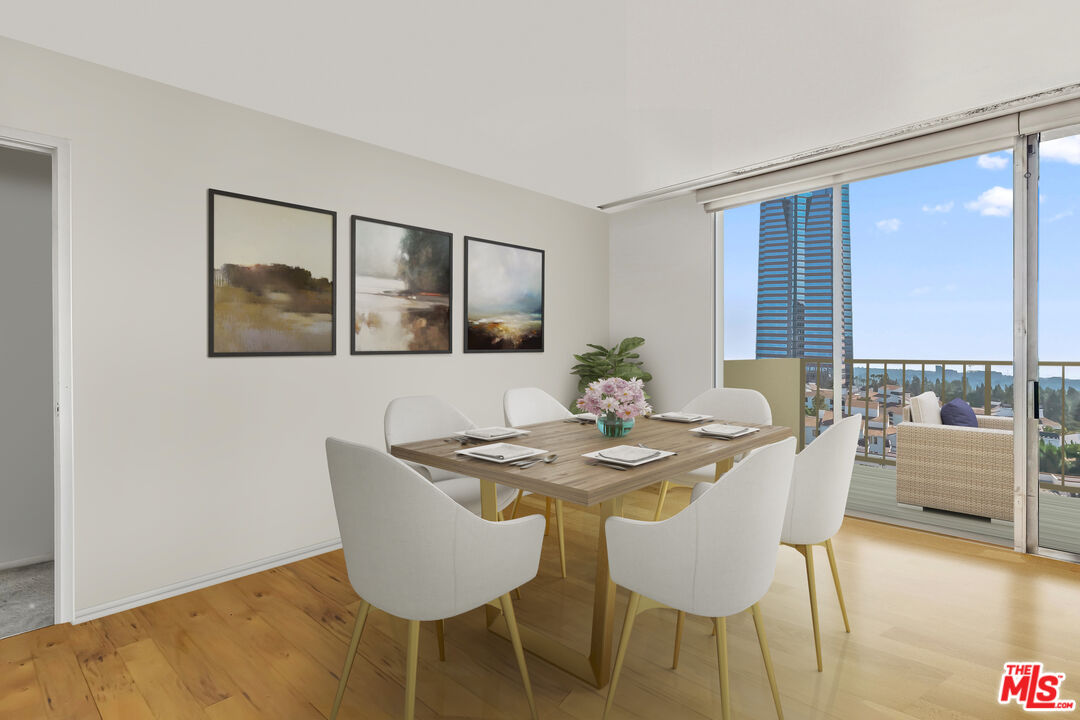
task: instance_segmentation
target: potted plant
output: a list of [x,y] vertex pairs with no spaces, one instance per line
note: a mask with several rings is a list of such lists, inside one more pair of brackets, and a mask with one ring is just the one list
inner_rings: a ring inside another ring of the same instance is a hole
[[638,379],[644,383],[651,381],[652,375],[643,368],[643,363],[639,360],[640,354],[634,351],[646,342],[640,337],[629,337],[610,348],[595,344],[588,344],[592,351],[573,356],[578,362],[572,367],[571,372],[579,377],[578,392],[583,394],[591,382],[608,378],[620,378],[625,380]]

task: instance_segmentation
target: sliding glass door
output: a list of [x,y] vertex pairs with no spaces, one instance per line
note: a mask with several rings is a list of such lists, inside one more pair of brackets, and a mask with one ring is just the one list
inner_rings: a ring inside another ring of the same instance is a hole
[[1038,146],[1038,209],[1037,216],[1038,268],[1037,299],[1038,403],[1031,416],[1037,418],[1038,433],[1029,438],[1028,451],[1038,456],[1038,545],[1043,549],[1080,554],[1080,324],[1078,284],[1080,277],[1080,128],[1043,133]]

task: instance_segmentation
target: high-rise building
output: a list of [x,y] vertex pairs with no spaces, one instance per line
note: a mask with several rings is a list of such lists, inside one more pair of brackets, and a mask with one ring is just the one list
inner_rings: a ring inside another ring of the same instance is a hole
[[[756,344],[756,357],[832,358],[833,313],[832,308],[833,276],[832,238],[833,226],[832,189],[828,188],[764,202],[760,205]],[[852,315],[849,195],[848,185],[842,185],[842,216],[844,358],[852,358]]]

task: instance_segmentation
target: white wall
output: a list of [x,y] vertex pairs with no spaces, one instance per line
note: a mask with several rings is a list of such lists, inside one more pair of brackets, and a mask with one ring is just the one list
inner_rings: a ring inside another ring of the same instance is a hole
[[[0,38],[0,124],[71,139],[72,160],[75,549],[75,609],[80,611],[337,537],[322,442],[329,434],[382,446],[382,413],[389,399],[402,394],[440,393],[480,423],[501,422],[501,392],[527,383],[545,387],[569,403],[575,385],[567,369],[586,342],[608,340],[608,217],[595,211]],[[331,357],[208,359],[206,343],[206,197],[209,186],[338,211],[338,356]],[[455,238],[454,356],[351,357],[348,353],[349,213],[453,231]],[[462,236],[466,234],[542,248],[547,250],[546,353],[463,356],[461,340]],[[432,107],[429,122],[439,123],[438,107]],[[339,87],[338,92],[363,92],[363,88]]]
[[50,559],[53,554],[53,353],[51,175],[51,158],[46,155],[0,147],[0,339],[0,517],[0,569]]
[[688,195],[639,207],[613,215],[610,224],[610,322],[612,342],[633,334],[644,337],[646,342],[641,351],[642,359],[655,379],[647,386],[657,411],[678,409],[700,392],[713,386],[713,219]]

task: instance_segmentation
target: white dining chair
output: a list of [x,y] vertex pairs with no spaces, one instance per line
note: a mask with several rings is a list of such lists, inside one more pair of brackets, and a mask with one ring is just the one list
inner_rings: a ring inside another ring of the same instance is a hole
[[784,717],[758,602],[771,586],[792,476],[795,438],[789,438],[756,451],[715,482],[697,486],[690,506],[663,522],[649,522],[612,517],[605,523],[611,580],[631,591],[604,712],[605,718],[611,707],[636,614],[658,606],[679,610],[680,627],[683,612],[713,618],[716,635],[723,718],[729,720],[732,714],[728,674],[726,617],[751,608],[778,718]]
[[[436,396],[407,396],[392,400],[387,407],[384,416],[384,436],[387,453],[393,445],[451,436],[455,432],[476,427],[475,423],[452,405]],[[407,463],[426,477],[437,487],[457,502],[477,515],[481,515],[481,486],[479,480],[442,469],[411,463]],[[513,502],[517,493],[516,489],[497,485],[497,509],[500,513]]]
[[538,515],[499,523],[485,521],[438,491],[430,482],[402,461],[376,449],[328,437],[326,449],[330,479],[349,580],[362,601],[329,719],[337,718],[366,619],[372,607],[407,621],[405,719],[414,719],[417,672],[419,623],[455,616],[499,599],[506,622],[533,719],[538,717],[512,602],[509,592],[536,577],[544,529],[544,521]]
[[[504,419],[507,425],[515,428],[535,424],[572,418],[573,414],[553,397],[541,389],[533,387],[511,388],[504,393],[503,402]],[[556,498],[554,502],[555,508],[555,521],[560,558],[561,576],[567,578],[565,548],[563,500]],[[519,489],[510,516],[515,517],[523,492]],[[552,500],[546,497],[546,504],[549,508]],[[551,512],[545,510],[545,519]]]
[[846,633],[851,631],[842,591],[832,541],[843,521],[862,420],[860,415],[852,415],[833,425],[823,432],[795,458],[792,484],[781,539],[782,543],[792,547],[804,556],[808,580],[811,611],[818,672],[823,670],[813,554],[813,547],[822,544],[826,548]]
[[[709,415],[718,421],[741,422],[759,425],[772,425],[771,409],[765,396],[756,390],[740,388],[712,388],[698,395],[682,408],[682,412]],[[730,461],[723,461],[711,466],[695,470],[673,479],[662,481],[653,520],[659,520],[671,483],[693,486],[702,481],[715,481],[730,465]]]

